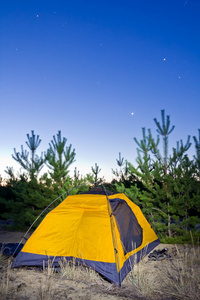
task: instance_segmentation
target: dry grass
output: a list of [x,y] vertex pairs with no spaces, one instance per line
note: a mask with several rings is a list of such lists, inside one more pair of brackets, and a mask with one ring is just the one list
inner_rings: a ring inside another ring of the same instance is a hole
[[6,260],[6,257],[1,254],[3,253],[0,253],[0,264],[6,264],[5,272],[4,276],[0,276],[0,299],[9,299],[8,296],[9,292],[11,289],[11,260]]
[[172,260],[169,265],[164,272],[166,277],[164,281],[163,292],[167,295],[175,297],[177,299],[189,299],[193,300],[200,299],[200,252],[199,247],[193,247],[194,248],[188,250],[181,253],[177,246],[176,249],[177,255],[176,259]]
[[54,292],[53,283],[53,279],[55,271],[53,265],[53,261],[49,260],[48,259],[48,264],[46,268],[44,264],[43,267],[43,275],[41,281],[40,279],[40,283],[38,293],[38,299],[41,300],[49,300],[54,299]]
[[75,266],[74,262],[68,262],[64,259],[60,264],[60,273],[56,272],[52,265],[54,263],[49,261],[47,267],[43,267],[43,272],[34,269],[30,270],[21,268],[17,269],[11,269],[11,261],[7,259],[0,252],[0,299],[4,300],[17,299],[29,299],[30,295],[33,300],[73,299],[92,299],[96,300],[103,299],[139,299],[143,300],[152,299],[167,300],[165,299],[190,300],[200,299],[200,248],[196,246],[191,247],[187,246],[173,247],[171,250],[172,260],[156,261],[149,261],[147,256],[138,263],[137,263],[125,279],[121,289],[104,281],[94,270],[83,266]]
[[77,265],[76,266],[75,261],[68,261],[64,258],[61,262],[60,260],[60,271],[62,279],[63,277],[70,280],[83,280],[89,282],[98,282],[101,280],[97,273],[92,269],[82,265]]
[[[188,300],[186,299],[195,300],[200,299],[200,248],[195,246],[191,247],[179,248],[176,245],[173,251],[173,259],[168,261],[154,262],[148,262],[146,258],[142,260],[139,264],[135,265],[131,272],[128,275],[125,281],[133,287],[138,293],[138,295],[145,297],[147,299],[181,299]],[[147,269],[147,262],[149,267]]]
[[135,294],[139,297],[142,297],[146,299],[159,299],[155,297],[155,286],[157,281],[157,277],[155,273],[153,275],[150,264],[148,264],[149,266],[149,270],[147,267],[147,257],[143,259],[139,262],[140,263],[134,265],[133,269],[130,272],[125,279],[124,284],[128,287],[132,289]]

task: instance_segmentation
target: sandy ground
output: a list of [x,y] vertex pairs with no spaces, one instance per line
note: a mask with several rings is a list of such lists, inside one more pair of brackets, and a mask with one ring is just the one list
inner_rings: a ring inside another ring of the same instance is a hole
[[[6,258],[1,255],[0,264],[0,299],[27,299],[36,300],[40,299],[47,300],[49,299],[92,300],[136,299],[144,300],[151,299],[176,299],[171,296],[161,295],[159,291],[156,295],[155,289],[159,290],[160,284],[164,279],[164,270],[166,270],[175,258],[176,254],[175,255],[176,250],[174,245],[165,245],[161,244],[154,249],[162,249],[167,247],[168,251],[172,258],[171,260],[154,261],[150,261],[147,256],[134,268],[134,272],[128,275],[123,282],[121,288],[109,283],[104,280],[94,271],[83,270],[78,267],[64,273],[53,273],[52,270],[39,270],[36,268],[22,268],[10,269],[10,259]],[[11,232],[0,229],[0,243],[19,243],[25,234],[22,232]],[[181,246],[180,251],[184,252],[188,247]],[[158,281],[158,287],[156,284]]]

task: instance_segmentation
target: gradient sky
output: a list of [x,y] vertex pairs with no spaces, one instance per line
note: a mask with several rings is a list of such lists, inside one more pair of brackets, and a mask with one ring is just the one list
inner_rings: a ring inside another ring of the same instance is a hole
[[[136,145],[132,137],[142,138],[142,127],[151,128],[154,136],[156,135],[156,126],[152,118],[161,119],[161,109],[165,109],[166,114],[170,115],[172,125],[176,126],[169,138],[169,148],[176,147],[176,141],[181,139],[185,142],[190,134],[192,143],[190,156],[196,154],[192,136],[198,136],[200,108],[200,0],[194,0],[90,0],[47,0],[19,0],[11,1],[2,0],[0,12],[0,85],[0,173],[4,178],[6,166],[13,166],[16,172],[19,166],[11,157],[14,146],[19,152],[21,145],[25,146],[26,134],[33,130],[42,140],[37,153],[47,150],[50,141],[59,129],[76,151],[76,161],[72,166],[71,176],[75,167],[84,175],[91,172],[91,168],[96,162],[101,168],[100,175],[109,180],[112,176],[111,168],[117,168],[116,160],[120,151],[123,157],[135,165],[136,153]],[[160,146],[162,151],[162,140]]]

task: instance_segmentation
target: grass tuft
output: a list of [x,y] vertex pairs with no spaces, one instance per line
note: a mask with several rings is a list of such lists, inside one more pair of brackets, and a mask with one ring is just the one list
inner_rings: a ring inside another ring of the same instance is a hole
[[185,251],[181,253],[177,246],[176,247],[177,256],[176,259],[172,260],[168,266],[164,271],[165,278],[162,293],[166,293],[164,294],[175,297],[177,299],[189,299],[193,300],[200,299],[200,252],[199,247],[190,247]]
[[10,281],[11,275],[11,259],[6,259],[5,255],[4,257],[1,251],[0,256],[0,261],[1,265],[7,263],[5,269],[4,267],[5,272],[4,276],[1,276],[0,279],[0,299],[9,299],[9,295],[11,291],[11,279]]
[[64,258],[63,260],[59,262],[60,266],[61,277],[65,277],[66,279],[73,280],[82,280],[84,277],[84,280],[88,282],[91,281],[98,281],[99,277],[97,273],[91,268],[87,267],[83,265],[76,265],[75,260],[71,261],[68,261]]
[[38,296],[39,300],[49,300],[54,299],[54,295],[53,282],[55,270],[53,266],[54,259],[51,261],[49,258],[47,266],[43,265],[43,276],[41,281],[40,282],[39,291]]

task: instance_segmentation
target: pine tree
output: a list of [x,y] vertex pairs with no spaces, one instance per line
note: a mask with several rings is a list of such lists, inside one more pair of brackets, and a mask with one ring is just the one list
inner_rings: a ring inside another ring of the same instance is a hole
[[[183,141],[177,142],[177,149],[173,148],[173,156],[168,156],[168,137],[175,127],[174,125],[170,130],[170,118],[168,115],[165,121],[165,112],[163,109],[161,112],[162,121],[161,126],[155,117],[154,120],[157,126],[157,131],[163,138],[164,155],[162,156],[158,147],[159,145],[159,135],[155,141],[153,137],[149,128],[147,136],[146,133],[145,128],[142,128],[143,139],[139,141],[135,138],[134,139],[138,147],[137,150],[138,155],[136,160],[139,167],[135,168],[131,163],[128,163],[129,168],[129,172],[135,175],[137,179],[137,183],[134,189],[141,204],[143,211],[148,219],[165,235],[167,229],[168,236],[172,236],[174,233],[171,226],[172,224],[178,216],[178,212],[175,208],[176,202],[177,200],[174,195],[173,184],[174,186],[174,170],[182,161],[185,153],[191,145],[190,140],[190,136],[188,136],[187,142],[183,145]],[[139,187],[139,192],[135,189]],[[138,182],[143,184],[139,186]],[[162,222],[166,221],[166,225]]]
[[72,149],[72,145],[70,144],[68,148],[66,145],[67,139],[61,137],[61,131],[58,131],[57,135],[55,136],[54,134],[53,139],[49,145],[49,149],[47,150],[46,159],[46,163],[49,168],[53,172],[49,172],[50,175],[54,182],[58,184],[59,187],[61,187],[66,179],[69,172],[69,168],[72,163],[75,162],[75,155],[76,157],[75,149]]
[[116,159],[118,167],[121,169],[118,170],[117,168],[116,170],[112,169],[111,168],[113,175],[115,175],[120,182],[123,182],[129,178],[127,178],[128,174],[128,169],[127,160],[123,159],[125,158],[121,156],[121,152],[119,152],[119,159]]
[[96,162],[94,168],[93,166],[91,167],[92,171],[93,175],[94,173],[94,179],[96,185],[98,178],[98,174],[99,174],[101,170],[97,164]]
[[174,172],[172,171],[174,168],[175,170],[178,165],[178,163],[182,163],[181,162],[184,157],[185,152],[190,148],[191,144],[190,140],[190,136],[188,136],[187,141],[184,145],[182,140],[178,141],[177,142],[176,148],[172,147],[173,154],[169,159],[169,172]]
[[156,118],[154,118],[154,122],[156,123],[158,129],[157,130],[158,133],[162,136],[163,136],[164,155],[163,159],[164,165],[164,172],[165,176],[167,174],[168,162],[168,135],[174,130],[175,126],[173,125],[171,129],[169,129],[170,125],[170,117],[168,114],[165,121],[165,110],[161,110],[162,125],[158,122]]
[[[175,128],[174,124],[170,130],[170,117],[168,114],[165,121],[165,110],[161,110],[161,114],[162,124],[159,123],[155,117],[154,120],[154,121],[157,127],[157,131],[162,137],[163,135],[163,143],[164,151],[163,162],[164,174],[165,178],[167,176],[168,166],[168,136],[174,129]],[[167,200],[167,206],[168,224],[168,234],[171,238],[172,235],[171,230],[171,223],[170,204],[170,196],[168,190],[168,188],[166,182],[165,183],[166,194]]]
[[[157,136],[157,140],[155,142],[154,140],[150,129],[148,129],[148,135],[146,135],[146,130],[143,126],[142,131],[143,140],[138,141],[136,137],[134,137],[134,141],[135,141],[138,147],[137,148],[137,155],[136,161],[140,170],[141,177],[144,182],[147,183],[148,183],[149,180],[151,180],[151,172],[153,169],[153,162],[150,155],[154,146],[157,150],[157,148],[160,141],[159,136]],[[139,172],[137,172],[138,174],[139,176]]]
[[179,230],[181,230],[181,226],[184,230],[186,234],[188,231],[189,226],[191,226],[190,222],[191,218],[191,213],[189,212],[193,209],[195,202],[194,204],[194,199],[193,195],[196,194],[196,180],[194,176],[195,172],[195,167],[193,161],[190,161],[187,155],[185,155],[176,169],[174,169],[173,180],[172,186],[173,190],[171,192],[174,196],[176,200],[175,204],[174,202],[174,206],[177,210],[176,214],[177,213],[179,217],[180,226]]
[[29,160],[29,153],[26,149],[25,151],[22,144],[21,147],[21,153],[17,151],[15,147],[14,150],[14,155],[12,155],[12,158],[16,160],[21,166],[23,168],[27,171],[30,177],[31,178],[36,177],[44,165],[45,159],[44,157],[43,159],[43,153],[41,153],[40,158],[37,154],[36,156],[36,151],[41,142],[41,139],[39,139],[39,135],[36,136],[34,133],[34,130],[31,131],[31,137],[28,133],[27,136],[28,141],[26,141],[26,145],[27,145],[31,152],[31,157]]
[[200,129],[198,129],[199,135],[198,140],[196,136],[193,136],[194,142],[195,142],[196,156],[194,156],[195,162],[196,162],[196,166],[198,173],[198,177],[200,180]]
[[77,169],[77,167],[75,167],[74,172],[74,181],[78,181],[80,176],[80,173]]

